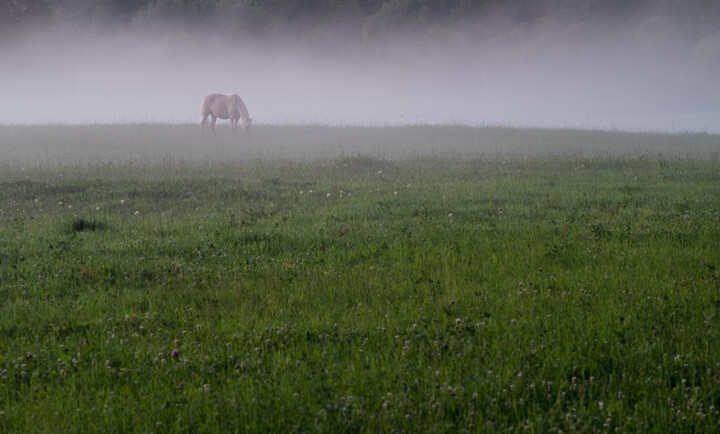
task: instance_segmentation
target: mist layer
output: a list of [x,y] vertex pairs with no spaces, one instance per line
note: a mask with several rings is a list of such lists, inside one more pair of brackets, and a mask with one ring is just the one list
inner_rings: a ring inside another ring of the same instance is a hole
[[[95,27],[39,26],[0,46],[0,90],[6,101],[0,108],[0,124],[69,124],[137,122],[198,123],[201,98],[208,93],[237,93],[242,97],[256,123],[354,125],[446,124],[497,125],[675,131],[720,131],[720,28],[694,26],[691,31],[677,23],[683,18],[669,11],[619,9],[604,17],[585,17],[578,11],[539,12],[529,19],[502,13],[480,19],[453,21],[452,25],[426,24],[421,31],[403,21],[391,32],[369,19],[353,28],[358,37],[349,37],[338,22],[328,22],[322,36],[304,37],[261,37],[235,32],[226,37],[183,22],[169,22],[161,27],[144,26],[137,17],[127,25],[115,25],[109,33]],[[287,27],[302,36],[295,23]],[[378,6],[374,16],[380,14],[387,4]]]

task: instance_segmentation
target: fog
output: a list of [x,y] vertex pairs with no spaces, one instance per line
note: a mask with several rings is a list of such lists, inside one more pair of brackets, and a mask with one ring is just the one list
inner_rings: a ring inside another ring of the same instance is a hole
[[326,49],[307,42],[300,44],[241,39],[230,41],[180,28],[141,32],[120,28],[108,34],[85,29],[41,31],[36,29],[11,44],[0,44],[0,124],[67,124],[143,122],[198,123],[201,98],[208,93],[237,93],[243,98],[256,124],[402,125],[420,123],[648,130],[673,132],[692,131],[720,132],[720,27],[715,34],[686,35],[662,17],[646,16],[641,23],[621,24],[609,30],[567,20],[547,19],[506,31],[493,31],[486,37],[460,29],[433,40],[398,36]]

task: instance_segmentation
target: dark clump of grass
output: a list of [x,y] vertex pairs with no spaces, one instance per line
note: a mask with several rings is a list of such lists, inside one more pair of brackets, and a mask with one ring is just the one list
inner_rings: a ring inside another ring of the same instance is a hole
[[104,229],[105,225],[101,222],[94,220],[87,220],[83,218],[77,218],[72,221],[70,226],[72,232],[85,232],[89,231],[93,232]]

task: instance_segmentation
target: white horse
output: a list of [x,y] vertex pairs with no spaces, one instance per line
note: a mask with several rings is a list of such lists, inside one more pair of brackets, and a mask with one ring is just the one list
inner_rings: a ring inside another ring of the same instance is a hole
[[200,126],[203,131],[209,115],[211,118],[211,125],[214,133],[215,131],[215,124],[217,119],[230,119],[234,134],[237,130],[239,120],[242,119],[242,130],[245,132],[249,130],[252,120],[244,103],[240,97],[236,94],[228,96],[219,94],[211,94],[204,97],[201,106],[201,114],[202,118]]

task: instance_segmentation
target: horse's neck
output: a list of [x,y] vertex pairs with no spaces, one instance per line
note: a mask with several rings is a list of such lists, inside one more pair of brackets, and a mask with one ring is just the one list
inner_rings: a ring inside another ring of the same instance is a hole
[[238,110],[243,121],[246,121],[249,117],[249,113],[244,103],[240,97],[236,95],[234,95],[235,103],[235,105]]
[[238,106],[241,118],[244,121],[242,122],[248,121],[246,120],[250,118],[249,113],[247,109],[241,101],[240,104]]

